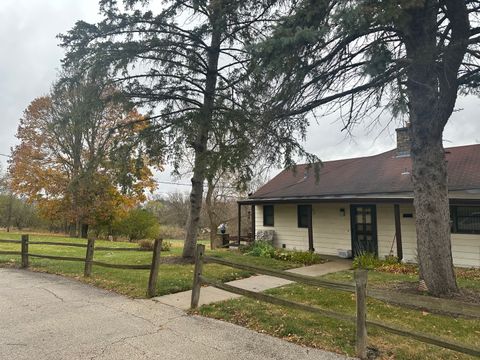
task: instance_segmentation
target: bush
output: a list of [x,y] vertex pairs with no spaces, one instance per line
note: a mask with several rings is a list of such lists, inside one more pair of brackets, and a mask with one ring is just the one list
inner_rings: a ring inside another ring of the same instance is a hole
[[380,264],[380,261],[376,255],[372,253],[365,252],[355,257],[353,261],[353,268],[356,269],[362,269],[373,270],[377,268]]
[[[154,240],[148,239],[142,239],[144,240],[139,240],[137,244],[138,244],[139,248],[143,250],[153,250],[154,248]],[[164,251],[170,251],[172,246],[172,243],[168,241],[163,241],[162,244],[161,250]]]
[[244,252],[245,255],[255,256],[293,262],[305,265],[309,265],[316,264],[323,262],[323,260],[320,255],[315,253],[302,251],[290,251],[279,249],[275,249],[270,242],[262,241],[255,241],[254,243],[247,246],[241,247],[240,251]]
[[166,251],[167,252],[171,250],[172,244],[170,241],[163,241],[162,244],[162,251]]
[[400,263],[400,261],[398,257],[391,255],[387,255],[389,256],[385,256],[385,259],[381,261],[382,265],[396,265]]
[[[139,248],[143,250],[153,250],[154,248],[154,241],[149,239],[142,239],[144,240],[139,240],[138,243]],[[171,250],[172,244],[171,242],[167,241],[163,241],[162,244],[161,250],[167,252]]]
[[275,257],[278,259],[283,259],[297,263],[305,265],[311,265],[316,264],[324,262],[323,261],[322,257],[318,254],[312,252],[302,251],[281,251],[280,249],[278,256]]
[[113,227],[115,235],[123,235],[127,237],[132,241],[143,239],[147,239],[158,238],[160,231],[160,227],[154,215],[143,209],[134,209],[129,211],[125,217],[115,223]]
[[264,241],[255,241],[247,252],[244,253],[247,255],[254,256],[268,258],[274,258],[275,256],[275,249],[271,243]]
[[144,239],[139,241],[138,240],[138,245],[140,249],[145,250],[153,250],[154,246],[154,241],[152,240]]

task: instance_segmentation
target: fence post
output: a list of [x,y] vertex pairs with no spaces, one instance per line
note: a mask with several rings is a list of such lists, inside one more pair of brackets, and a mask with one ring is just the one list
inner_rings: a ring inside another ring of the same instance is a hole
[[198,307],[200,295],[201,284],[201,280],[200,278],[202,274],[203,268],[203,258],[205,251],[205,246],[198,243],[195,255],[195,266],[193,284],[191,302],[191,308],[194,309]]
[[28,254],[29,242],[29,235],[22,235],[21,238],[21,254],[22,268],[28,268],[29,266],[29,258]]
[[367,333],[366,322],[367,310],[366,306],[367,294],[367,286],[368,270],[358,269],[354,273],[355,282],[356,286],[356,350],[357,356],[361,359],[366,359],[367,355]]
[[91,276],[92,272],[92,263],[94,256],[94,251],[95,239],[93,238],[89,238],[88,241],[87,246],[85,263],[84,272],[84,277],[88,277]]
[[161,251],[162,247],[163,239],[156,239],[154,243],[153,253],[149,279],[147,293],[147,297],[151,298],[156,295],[156,286],[158,277]]

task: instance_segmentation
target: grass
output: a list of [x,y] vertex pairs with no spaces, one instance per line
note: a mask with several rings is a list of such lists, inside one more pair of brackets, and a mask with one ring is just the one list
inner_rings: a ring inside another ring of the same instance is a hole
[[[391,273],[380,271],[370,271],[369,273],[368,282],[370,286],[382,287],[386,284],[393,285],[391,284],[408,282],[417,283],[418,281],[418,274],[407,274]],[[480,292],[480,278],[476,278],[480,272],[472,269],[473,270],[457,270],[457,283],[460,288],[468,289],[478,291]],[[345,282],[353,282],[353,271],[344,271],[335,273],[327,274],[323,278],[334,281]]]
[[[265,303],[245,298],[241,298],[220,303],[204,306],[198,311],[202,315],[224,320],[300,344],[353,356],[355,355],[355,329],[353,324],[331,319],[314,314]],[[368,317],[403,328],[434,335],[480,348],[480,320],[447,317],[390,305],[373,299],[368,299]],[[379,329],[369,328],[369,346],[375,349],[380,359],[471,359],[469,356],[387,333]],[[294,284],[266,291],[268,294],[294,301],[317,306],[321,308],[352,315],[355,315],[355,299],[354,294]],[[381,286],[387,282],[419,281],[414,275],[392,274],[371,271],[369,275],[369,284],[373,286]],[[324,276],[321,278],[343,282],[352,280],[352,271],[345,271]],[[460,286],[476,289],[480,289],[480,281],[459,279]]]
[[[93,275],[89,278],[83,278],[84,262],[75,262],[30,258],[30,270],[63,275],[132,297],[140,298],[145,297],[149,274],[149,270],[129,270],[113,269],[93,266]],[[157,286],[157,295],[163,295],[191,289],[193,278],[194,265],[190,264],[161,264]],[[151,264],[151,252],[95,251],[94,260],[116,264]],[[243,255],[235,251],[221,250],[207,251],[208,255],[239,261],[253,265],[267,266],[276,269],[286,269],[300,266],[299,264],[271,259],[266,259]],[[35,254],[78,257],[84,258],[86,249],[82,248],[29,244],[29,252]],[[204,271],[207,277],[225,282],[249,276],[249,272],[243,271],[220,265],[212,264]],[[67,242],[86,244],[86,239],[73,239],[52,235],[37,234],[29,236],[31,241]],[[20,256],[0,255],[0,267],[18,267],[20,263]],[[177,240],[168,240],[173,244],[170,252],[162,252],[162,257],[181,256],[183,241]],[[96,241],[96,246],[111,247],[137,247],[137,244],[121,242]],[[0,232],[0,239],[11,240],[19,240],[21,234]],[[20,244],[2,244],[0,246],[1,251],[20,251]]]

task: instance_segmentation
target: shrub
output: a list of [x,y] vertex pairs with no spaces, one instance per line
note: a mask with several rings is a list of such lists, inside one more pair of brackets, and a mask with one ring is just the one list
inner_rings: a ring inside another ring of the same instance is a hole
[[356,269],[364,269],[371,270],[375,269],[380,265],[380,261],[376,255],[372,253],[364,252],[354,258],[353,263],[353,268]]
[[145,250],[153,250],[154,245],[154,241],[152,240],[147,239],[143,239],[143,240],[138,241],[138,245],[140,249]]
[[[139,240],[138,243],[139,248],[143,250],[153,250],[154,248],[154,241],[150,239],[142,239],[144,240]],[[167,252],[171,250],[172,244],[171,242],[167,241],[163,241],[162,244],[161,250]]]
[[285,254],[289,254],[287,255],[290,256],[290,261],[298,263],[305,265],[311,265],[321,263],[324,261],[322,257],[318,254],[313,252],[301,251],[284,251],[281,253]]
[[241,247],[240,249],[244,254],[254,256],[269,258],[273,258],[279,260],[288,261],[297,263],[305,265],[310,265],[319,263],[324,262],[320,255],[315,253],[302,251],[290,251],[279,249],[275,249],[270,242],[262,241],[257,241],[252,244],[245,246]]
[[248,255],[267,258],[274,258],[275,256],[275,249],[271,243],[264,241],[255,241],[249,251],[245,252],[246,255]]
[[163,241],[162,244],[162,251],[166,251],[167,252],[171,250],[172,244],[170,241]]
[[123,235],[128,237],[131,242],[136,240],[157,238],[160,231],[160,227],[154,215],[143,209],[133,209],[128,212],[126,216],[114,224],[114,231],[116,235]]
[[387,255],[389,256],[385,256],[385,259],[381,261],[382,265],[396,265],[400,263],[399,258],[393,255]]

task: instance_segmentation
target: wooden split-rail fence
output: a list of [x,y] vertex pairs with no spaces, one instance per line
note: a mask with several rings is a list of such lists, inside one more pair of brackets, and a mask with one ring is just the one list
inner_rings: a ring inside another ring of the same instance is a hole
[[[97,266],[101,267],[130,270],[150,270],[147,292],[147,297],[154,297],[156,294],[156,286],[158,277],[162,244],[162,239],[155,240],[153,248],[152,260],[151,264],[114,264],[102,262],[94,260],[94,255],[96,251],[139,251],[143,252],[148,251],[143,249],[126,247],[122,248],[110,247],[95,247],[95,239],[91,238],[87,240],[87,244],[63,242],[30,241],[29,235],[22,235],[21,240],[0,240],[0,243],[16,243],[21,244],[21,251],[0,251],[0,255],[20,255],[22,268],[29,268],[29,258],[38,258],[65,261],[84,262],[84,276],[89,278],[92,274],[93,266]],[[73,247],[86,248],[85,258],[77,257],[57,256],[33,253],[29,251],[29,245],[41,245],[52,246]]]
[[[427,300],[423,302],[414,296],[407,297],[376,289],[367,289],[368,270],[356,270],[354,274],[355,284],[340,283],[292,273],[243,264],[232,261],[205,255],[205,245],[197,245],[195,261],[194,279],[191,300],[191,309],[198,308],[202,285],[209,285],[222,290],[277,305],[309,312],[336,319],[356,324],[356,351],[359,358],[366,359],[368,342],[367,327],[371,326],[376,327],[388,332],[469,355],[480,357],[480,349],[453,341],[426,334],[404,329],[378,321],[367,319],[367,296],[381,300],[394,303],[401,306],[425,309],[435,313],[455,313],[454,309],[444,306],[442,302],[438,302],[434,300]],[[317,307],[275,297],[262,293],[250,291],[207,278],[203,274],[203,267],[205,263],[219,264],[248,271],[253,273],[272,276],[311,286],[355,293],[356,303],[356,312],[355,316],[323,309]],[[471,305],[457,311],[456,315],[464,315],[480,319],[480,307],[476,305]]]

